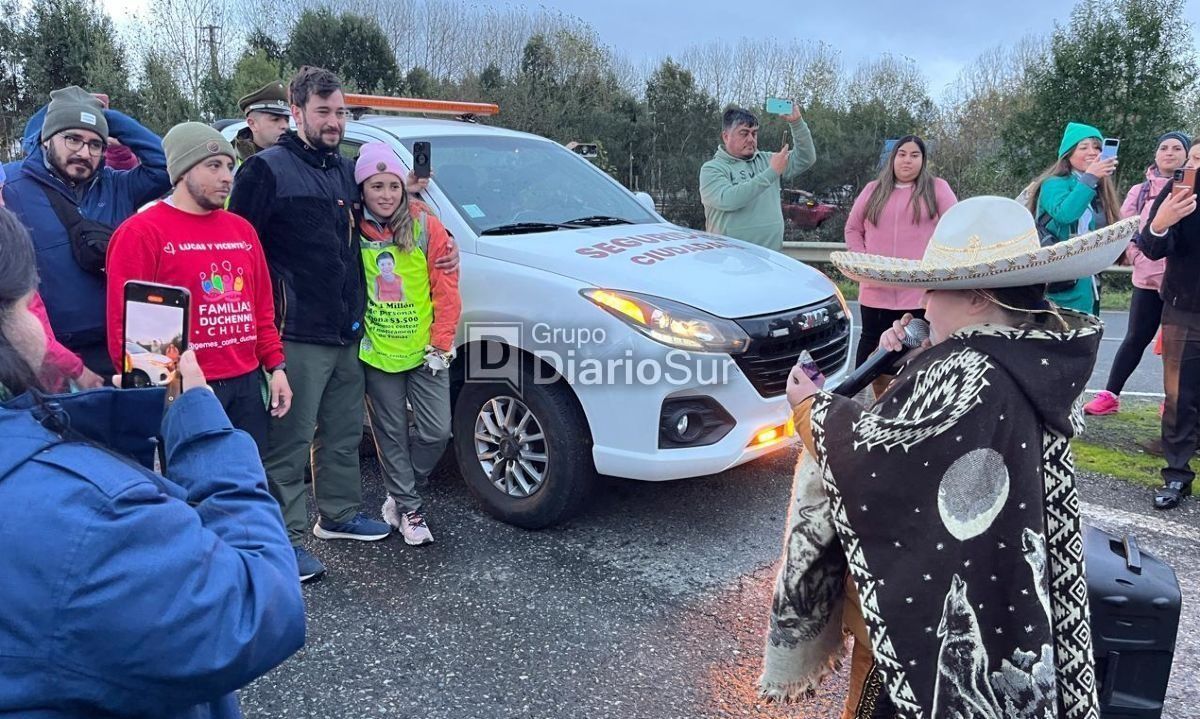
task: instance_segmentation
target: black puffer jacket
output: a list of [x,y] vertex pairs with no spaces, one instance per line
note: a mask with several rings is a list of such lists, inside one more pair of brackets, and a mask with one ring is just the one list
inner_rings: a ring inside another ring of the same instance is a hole
[[361,197],[353,177],[354,164],[336,152],[320,152],[305,145],[294,131],[283,134],[278,143],[248,158],[238,171],[228,209],[246,218],[258,232],[272,278],[277,323],[283,340],[315,344],[344,346],[357,341],[361,337],[365,303],[365,288],[354,218]]
[[1142,252],[1151,259],[1168,258],[1160,292],[1165,304],[1185,311],[1200,312],[1200,211],[1194,212],[1171,227],[1163,237],[1156,236],[1151,232],[1150,227],[1163,201],[1169,196],[1174,184],[1172,179],[1160,192],[1149,214],[1149,220],[1138,235],[1137,243]]

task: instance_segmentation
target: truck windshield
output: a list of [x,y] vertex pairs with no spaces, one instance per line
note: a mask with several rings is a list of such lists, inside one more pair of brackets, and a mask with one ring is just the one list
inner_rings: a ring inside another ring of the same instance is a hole
[[[432,181],[442,190],[477,234],[518,234],[538,229],[576,229],[607,224],[650,223],[657,221],[631,194],[608,177],[588,166],[588,161],[559,145],[535,139],[479,136],[446,136],[431,140]],[[404,140],[411,152],[413,140]]]

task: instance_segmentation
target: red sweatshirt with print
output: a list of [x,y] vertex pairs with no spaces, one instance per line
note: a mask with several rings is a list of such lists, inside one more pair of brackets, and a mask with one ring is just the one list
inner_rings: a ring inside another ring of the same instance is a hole
[[123,356],[123,287],[128,279],[185,287],[191,295],[189,348],[194,349],[201,369],[210,381],[242,376],[260,367],[271,368],[284,361],[282,344],[274,322],[274,304],[267,266],[256,232],[245,219],[221,209],[202,215],[189,214],[163,201],[129,218],[113,233],[106,257],[108,346],[115,368],[121,368]]

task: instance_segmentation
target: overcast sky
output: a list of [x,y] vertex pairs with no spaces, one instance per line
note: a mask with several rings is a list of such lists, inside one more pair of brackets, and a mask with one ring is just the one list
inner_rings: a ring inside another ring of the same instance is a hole
[[[692,45],[723,38],[751,37],[802,38],[825,41],[841,52],[848,66],[886,52],[912,57],[930,82],[930,89],[936,98],[962,67],[984,50],[1014,42],[1028,34],[1049,32],[1056,20],[1065,25],[1075,4],[1074,0],[927,0],[912,3],[878,0],[827,0],[823,2],[767,0],[748,2],[737,0],[605,0],[603,4],[590,0],[539,0],[540,5],[582,18],[596,28],[602,40],[637,61],[645,58],[656,59]],[[1192,25],[1200,24],[1200,0],[1188,0],[1185,13]]]
[[[838,50],[848,66],[887,52],[912,57],[928,79],[933,96],[939,98],[945,85],[953,81],[960,69],[983,51],[998,45],[1012,43],[1029,34],[1048,32],[1056,20],[1066,24],[1075,0],[927,0],[912,3],[878,0],[761,0],[752,3],[739,0],[549,0],[506,2],[502,4],[562,11],[586,21],[596,29],[602,41],[616,49],[639,66],[682,51],[689,46],[723,38],[734,40],[740,37],[823,40]],[[131,11],[145,8],[150,0],[100,0],[117,21]],[[1188,0],[1185,13],[1192,26],[1200,25],[1200,0]],[[1189,34],[1184,42],[1195,42]]]

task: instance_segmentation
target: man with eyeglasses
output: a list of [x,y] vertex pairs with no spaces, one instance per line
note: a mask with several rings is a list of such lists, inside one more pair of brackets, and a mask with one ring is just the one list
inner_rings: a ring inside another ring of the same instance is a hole
[[[147,202],[162,196],[170,187],[161,138],[123,113],[107,108],[101,96],[91,94],[76,85],[50,92],[50,102],[26,125],[26,146],[30,151],[24,161],[8,166],[9,182],[3,186],[3,201],[31,231],[36,251],[41,293],[53,330],[61,343],[81,357],[86,367],[102,377],[112,376],[113,368],[106,348],[105,287],[104,265],[108,239],[113,229]],[[118,171],[105,166],[103,155],[110,135],[132,150],[141,164],[132,170]]]

